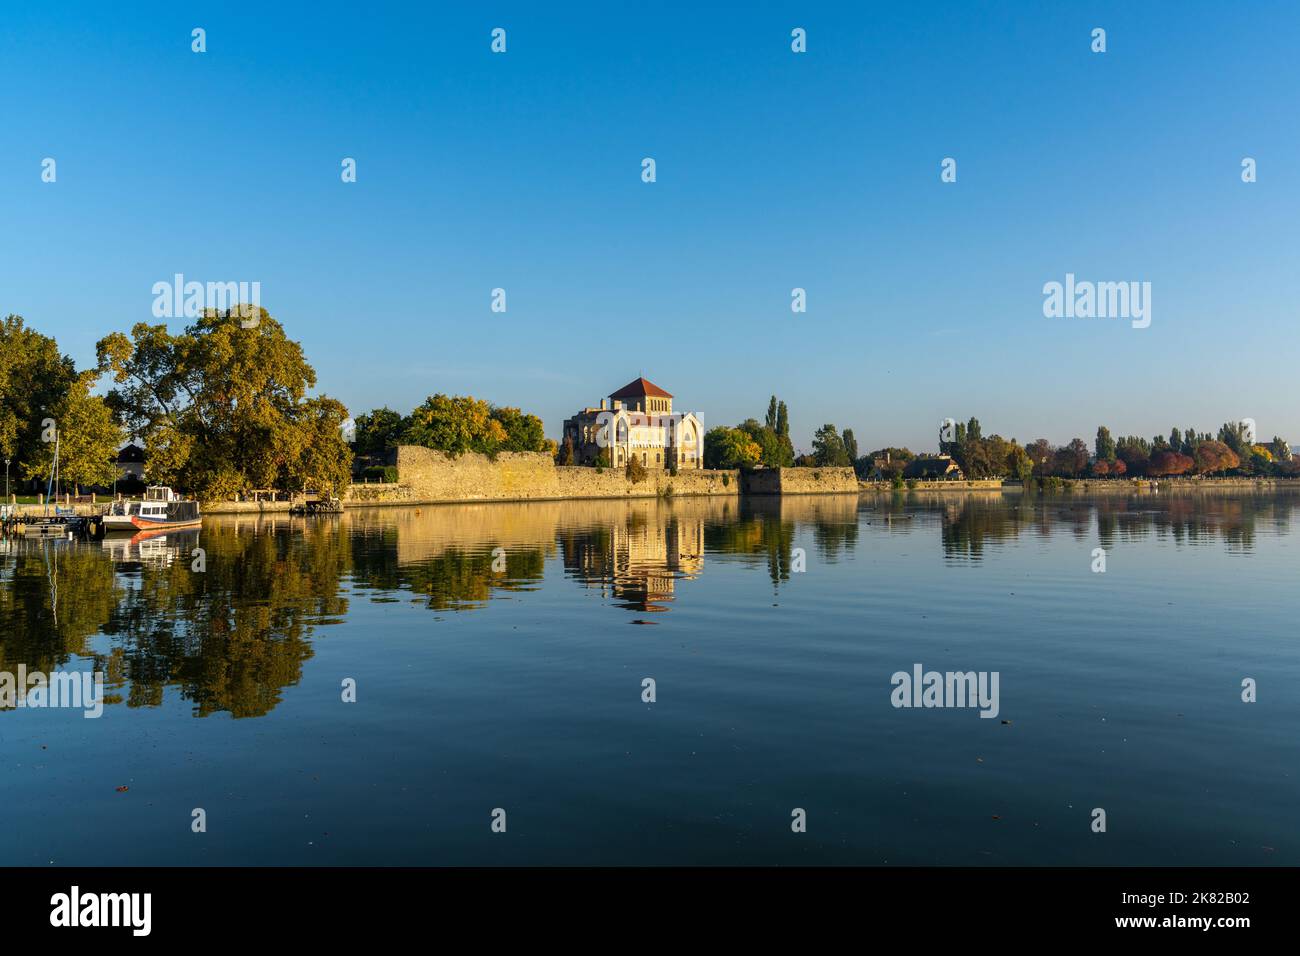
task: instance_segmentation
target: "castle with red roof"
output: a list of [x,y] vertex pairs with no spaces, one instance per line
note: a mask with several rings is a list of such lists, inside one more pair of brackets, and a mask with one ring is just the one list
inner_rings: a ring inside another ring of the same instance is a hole
[[600,464],[604,452],[603,462],[610,467],[625,467],[633,458],[647,469],[697,469],[702,467],[703,431],[699,418],[693,413],[673,413],[673,395],[641,376],[612,393],[595,408],[587,407],[564,422],[563,438],[572,444],[574,451],[574,464]]

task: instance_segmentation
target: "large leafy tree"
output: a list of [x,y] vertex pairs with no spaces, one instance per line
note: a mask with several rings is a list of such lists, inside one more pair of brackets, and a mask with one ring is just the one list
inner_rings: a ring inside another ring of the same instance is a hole
[[718,426],[706,432],[704,440],[704,463],[706,468],[716,469],[753,468],[760,464],[762,457],[762,449],[744,429]]
[[84,373],[75,379],[48,416],[54,423],[53,431],[58,440],[43,442],[35,457],[24,464],[23,473],[29,478],[50,474],[56,447],[59,455],[59,475],[61,480],[78,488],[83,485],[111,485],[116,476],[115,460],[123,439],[122,431],[113,419],[112,412],[103,398],[89,393],[96,376],[92,373]]
[[1194,456],[1196,471],[1201,474],[1208,474],[1225,471],[1238,467],[1241,463],[1238,455],[1229,447],[1225,443],[1214,440],[1204,440],[1197,445]]
[[1217,441],[1225,445],[1241,459],[1249,456],[1250,452],[1249,444],[1246,440],[1246,426],[1240,422],[1227,422],[1220,427],[1217,437]]
[[1037,469],[1041,473],[1046,473],[1054,452],[1054,448],[1050,441],[1044,438],[1039,438],[1028,444],[1025,448],[1026,453],[1030,460],[1034,469]]
[[341,495],[350,481],[353,454],[342,437],[343,426],[348,416],[347,408],[340,402],[326,396],[317,396],[305,400],[298,406],[293,425],[282,432],[284,462],[281,479],[287,489],[312,488]]
[[356,417],[354,447],[358,455],[380,455],[387,449],[399,443],[401,436],[407,425],[407,421],[397,412],[385,406]]
[[468,396],[450,396],[436,393],[412,411],[403,440],[408,443],[441,450],[455,457],[470,451],[493,455],[506,440],[508,433],[503,424],[492,416],[493,409],[488,402]]
[[341,492],[350,480],[350,455],[340,429],[347,411],[336,401],[306,394],[316,385],[316,375],[297,342],[288,339],[281,325],[262,308],[251,323],[238,306],[226,311],[208,310],[180,334],[171,334],[165,325],[136,324],[129,335],[112,333],[97,344],[100,371],[111,374],[116,387],[109,395],[109,403],[132,432],[144,437],[149,457],[149,477],[216,499],[263,487]]
[[1067,445],[1057,449],[1054,455],[1052,468],[1055,475],[1066,477],[1078,477],[1086,471],[1088,463],[1088,451],[1087,444],[1080,438],[1076,437]]
[[536,452],[548,450],[542,420],[535,415],[523,413],[518,407],[493,407],[490,416],[504,428],[505,436],[500,445],[500,451]]
[[793,464],[794,454],[790,442],[777,434],[774,428],[761,424],[753,419],[749,419],[739,425],[738,429],[746,433],[761,450],[759,465],[769,468],[788,467]]
[[1013,441],[1010,445],[1005,460],[1005,466],[1007,473],[1023,483],[1031,478],[1034,468],[1034,462],[1030,454],[1023,448]]
[[1001,451],[1001,459],[993,458],[989,440],[974,436],[968,430],[964,439],[958,444],[954,456],[967,477],[977,479],[986,478],[999,472],[1000,466],[1005,459],[1005,444],[1001,438],[997,438],[997,444]]
[[1009,441],[996,434],[982,441],[988,470],[988,477],[1003,477],[1011,473],[1008,463],[1011,459],[1013,447],[1017,447],[1014,441]]
[[357,419],[357,452],[364,454],[377,454],[394,445],[404,443],[442,450],[452,455],[476,452],[492,456],[501,451],[544,452],[555,454],[558,446],[546,439],[542,420],[515,407],[499,407],[471,396],[450,396],[439,393],[429,397],[408,416],[403,418],[388,408],[377,409]]
[[1145,474],[1152,451],[1151,446],[1147,439],[1136,436],[1121,436],[1116,443],[1116,450],[1117,458],[1124,461],[1129,474],[1138,475]]
[[841,435],[834,425],[828,423],[819,428],[814,435],[812,446],[812,453],[816,464],[823,467],[838,466],[846,466],[852,463],[845,448]]
[[13,461],[15,475],[29,472],[36,462],[44,459],[46,452],[42,438],[44,418],[58,418],[57,412],[77,378],[72,359],[60,354],[56,341],[27,327],[21,317],[10,314],[0,324],[0,453]]

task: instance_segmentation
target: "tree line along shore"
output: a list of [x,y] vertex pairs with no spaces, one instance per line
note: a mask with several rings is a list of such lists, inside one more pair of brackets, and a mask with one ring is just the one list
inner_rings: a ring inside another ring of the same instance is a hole
[[[116,456],[129,439],[144,446],[148,483],[168,485],[207,501],[235,500],[261,489],[343,496],[354,479],[396,480],[385,452],[398,444],[423,446],[455,456],[474,451],[492,457],[503,451],[549,453],[559,465],[575,464],[572,444],[548,439],[539,416],[469,396],[432,395],[405,415],[383,406],[352,418],[343,403],[316,390],[317,377],[302,348],[265,309],[239,305],[225,311],[207,310],[176,334],[164,324],[137,323],[128,332],[113,332],[96,342],[96,365],[79,371],[54,341],[11,313],[0,324],[0,445],[12,491],[44,491],[57,447],[62,491],[112,490],[118,478]],[[1168,435],[1112,437],[1108,427],[1099,427],[1092,446],[1079,437],[1060,447],[1043,438],[1024,444],[995,435],[985,437],[978,418],[950,425],[940,437],[937,454],[917,454],[906,448],[885,447],[861,455],[853,431],[826,424],[814,431],[809,452],[795,451],[786,403],[772,395],[764,417],[709,429],[704,436],[703,463],[706,468],[748,470],[797,466],[852,467],[860,479],[902,484],[913,463],[931,458],[954,462],[965,479],[1063,480],[1085,478],[1300,477],[1300,463],[1280,436],[1266,442],[1255,440],[1246,423],[1225,423],[1215,432],[1173,428]],[[644,467],[633,459],[626,467],[631,474]]]

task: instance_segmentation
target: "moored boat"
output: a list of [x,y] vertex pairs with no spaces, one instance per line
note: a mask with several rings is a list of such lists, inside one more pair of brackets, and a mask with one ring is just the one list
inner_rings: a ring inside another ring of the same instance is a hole
[[124,500],[113,503],[108,513],[102,517],[104,531],[109,532],[123,532],[136,533],[142,531],[198,527],[202,524],[198,501],[187,500],[176,494],[169,486],[151,486],[146,489],[144,500]]

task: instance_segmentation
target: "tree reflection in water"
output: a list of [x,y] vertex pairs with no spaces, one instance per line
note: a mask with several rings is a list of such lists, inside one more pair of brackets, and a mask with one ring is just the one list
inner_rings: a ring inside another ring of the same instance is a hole
[[1285,531],[1300,500],[1296,493],[1200,493],[1111,495],[1077,498],[1067,494],[1037,495],[974,494],[960,497],[934,494],[909,496],[909,507],[942,515],[942,538],[945,558],[980,561],[986,548],[1014,541],[1027,531],[1044,538],[1063,530],[1082,542],[1095,532],[1100,545],[1106,549],[1152,536],[1181,545],[1222,543],[1231,552],[1250,552],[1254,547],[1257,525]]
[[[984,493],[654,500],[477,505],[359,510],[328,519],[209,519],[202,529],[155,538],[80,542],[11,539],[0,541],[0,671],[51,671],[89,664],[107,674],[108,703],[157,707],[169,687],[190,703],[196,717],[222,712],[238,717],[266,715],[299,680],[320,628],[347,618],[350,600],[406,600],[439,612],[472,611],[541,587],[548,558],[559,557],[566,579],[600,591],[615,607],[639,613],[666,613],[682,595],[683,585],[704,575],[708,558],[766,571],[775,589],[792,577],[796,546],[825,563],[852,559],[860,547],[881,547],[880,535],[936,535],[949,565],[968,564],[1027,535],[1043,538],[1063,533],[1110,548],[1153,536],[1182,548],[1218,544],[1243,554],[1254,549],[1258,530],[1288,530],[1300,494],[1120,494],[1092,497]],[[193,550],[203,548],[205,571],[192,570]]]

